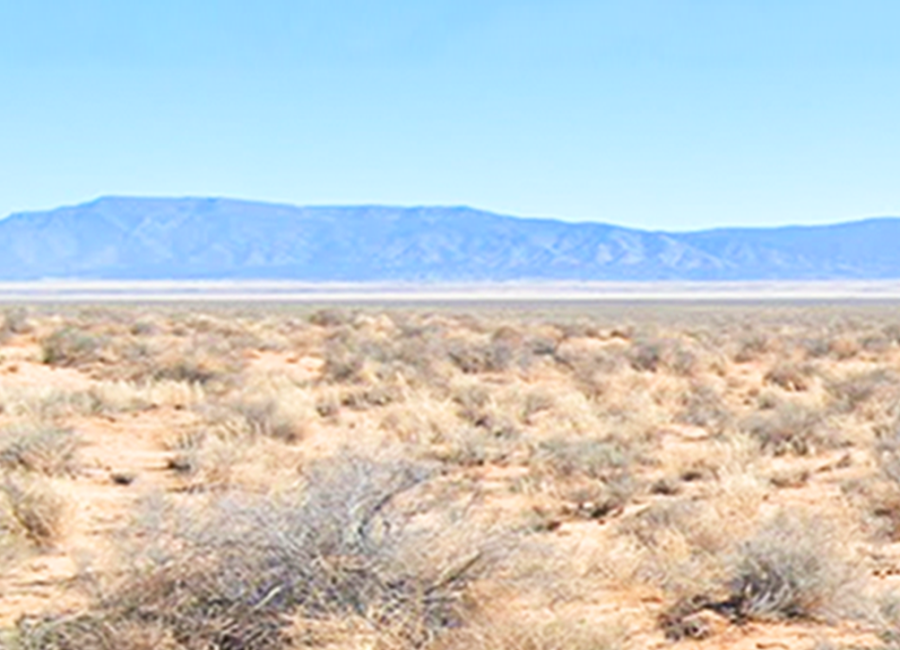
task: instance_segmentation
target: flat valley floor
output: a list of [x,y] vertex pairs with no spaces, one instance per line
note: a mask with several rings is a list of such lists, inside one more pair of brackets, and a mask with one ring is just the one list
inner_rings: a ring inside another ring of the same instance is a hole
[[900,304],[885,293],[867,301],[835,294],[776,300],[757,295],[736,300],[594,300],[397,299],[272,301],[224,298],[188,302],[130,294],[90,304],[80,292],[26,302],[6,288],[0,334],[0,647],[31,649],[268,649],[319,648],[580,650],[648,648],[836,649],[900,647]]

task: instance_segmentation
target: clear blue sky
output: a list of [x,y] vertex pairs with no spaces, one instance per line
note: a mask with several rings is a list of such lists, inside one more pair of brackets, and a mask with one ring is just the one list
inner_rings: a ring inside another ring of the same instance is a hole
[[305,204],[465,204],[501,212],[680,230],[714,226],[830,222],[900,211],[900,4],[895,0],[199,0],[0,0],[0,214],[81,202],[104,194],[226,196]]

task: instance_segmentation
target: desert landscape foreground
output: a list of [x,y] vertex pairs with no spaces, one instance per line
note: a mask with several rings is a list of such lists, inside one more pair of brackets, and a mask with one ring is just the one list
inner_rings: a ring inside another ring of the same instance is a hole
[[647,648],[838,650],[900,648],[900,303],[892,300],[844,302],[644,302],[541,302],[323,305],[276,303],[6,304],[0,320],[0,647],[14,649],[440,649],[587,650]]

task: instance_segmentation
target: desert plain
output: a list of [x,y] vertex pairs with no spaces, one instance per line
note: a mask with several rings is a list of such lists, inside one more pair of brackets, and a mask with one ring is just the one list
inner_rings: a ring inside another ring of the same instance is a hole
[[546,301],[304,304],[208,302],[87,304],[75,302],[2,306],[0,335],[0,647],[22,649],[403,649],[624,650],[633,648],[841,650],[900,647],[900,304],[893,300]]

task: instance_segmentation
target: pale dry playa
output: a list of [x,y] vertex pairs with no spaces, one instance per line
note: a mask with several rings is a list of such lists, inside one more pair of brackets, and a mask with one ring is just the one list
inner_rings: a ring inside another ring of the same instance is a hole
[[36,302],[43,303],[65,302],[84,303],[113,302],[265,302],[371,304],[390,302],[418,303],[429,302],[542,302],[560,300],[569,302],[626,301],[669,301],[820,300],[900,300],[900,281],[890,280],[750,281],[691,282],[687,281],[639,282],[488,282],[421,284],[378,282],[312,282],[257,280],[236,281],[202,280],[113,281],[99,280],[44,280],[23,282],[0,282],[0,303]]
[[742,295],[742,299],[607,299],[493,300],[427,295],[415,303],[384,292],[369,300],[326,299],[230,302],[232,287],[193,286],[215,300],[184,301],[167,286],[121,288],[134,304],[85,304],[74,300],[95,287],[2,308],[0,326],[0,647],[26,649],[200,649],[386,648],[558,650],[681,648],[887,649],[900,647],[900,309],[882,286],[874,300],[831,292],[832,301]]

